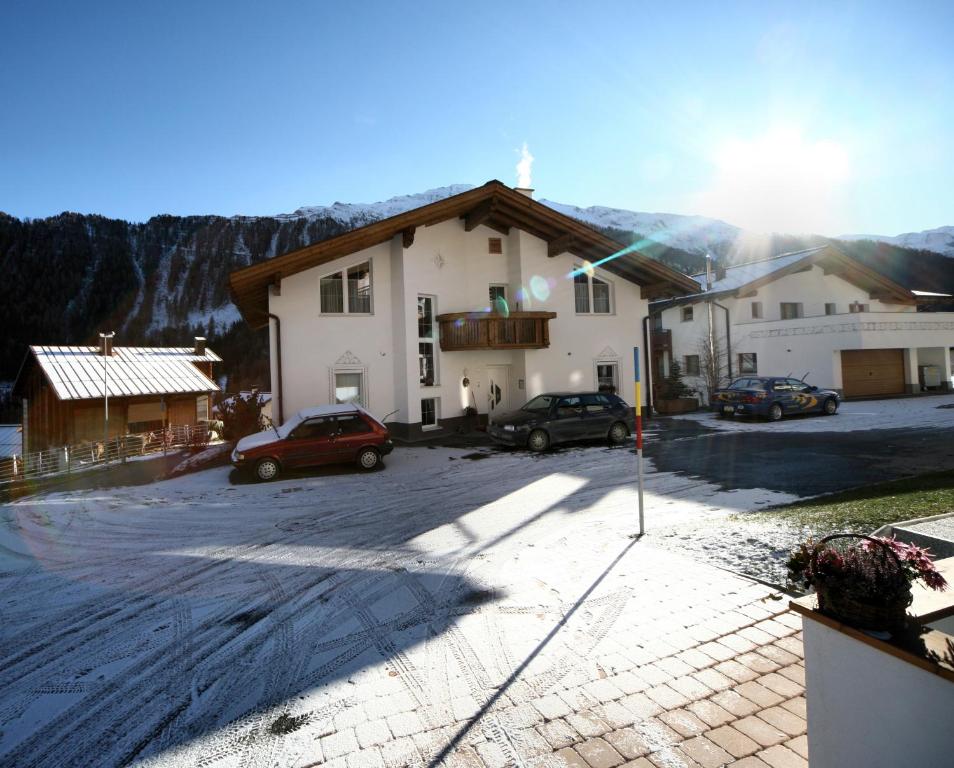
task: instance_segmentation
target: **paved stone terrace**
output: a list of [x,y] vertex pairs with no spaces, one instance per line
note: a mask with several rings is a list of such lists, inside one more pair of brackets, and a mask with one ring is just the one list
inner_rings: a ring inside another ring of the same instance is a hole
[[[377,767],[408,768],[440,764],[441,750],[468,724],[472,726],[442,764],[456,768],[554,767],[591,768],[714,768],[731,765],[740,768],[795,768],[808,765],[801,618],[787,609],[787,598],[758,585],[715,571],[719,575],[706,585],[696,583],[694,600],[692,579],[669,586],[654,601],[678,607],[669,615],[653,615],[645,599],[627,634],[618,618],[611,633],[599,640],[599,654],[593,659],[576,659],[557,686],[553,686],[553,665],[538,674],[529,671],[501,688],[499,698],[483,713],[474,697],[453,701],[457,723],[429,730],[424,712],[379,713],[379,719],[369,721],[367,713],[351,712],[334,720],[334,731],[320,740],[323,761],[307,763],[335,768]],[[705,567],[694,565],[689,569],[694,577]]]

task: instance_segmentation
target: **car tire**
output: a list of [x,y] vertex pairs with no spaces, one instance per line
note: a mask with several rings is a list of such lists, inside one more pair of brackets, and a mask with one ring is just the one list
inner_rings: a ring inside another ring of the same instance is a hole
[[550,439],[548,434],[544,430],[538,429],[530,433],[528,437],[527,444],[528,448],[532,451],[539,453],[546,451],[550,446]]
[[823,406],[823,414],[829,416],[833,415],[837,412],[838,406],[837,401],[833,398],[828,398],[825,402]]
[[276,479],[279,475],[281,470],[279,464],[275,459],[269,458],[263,458],[256,463],[255,472],[256,479],[262,482],[267,482]]
[[377,449],[369,447],[363,449],[359,452],[356,460],[358,465],[362,470],[369,471],[376,469],[381,463],[381,455]]
[[775,403],[770,406],[768,413],[769,420],[774,422],[782,420],[783,414],[783,410],[781,404]]
[[629,434],[629,431],[625,424],[621,422],[615,422],[610,428],[608,434],[609,442],[613,445],[618,445],[623,443]]

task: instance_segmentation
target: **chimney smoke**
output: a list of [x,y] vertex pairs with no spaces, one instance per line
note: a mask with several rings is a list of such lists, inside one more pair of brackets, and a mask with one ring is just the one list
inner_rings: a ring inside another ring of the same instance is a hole
[[520,158],[516,166],[517,180],[517,188],[522,190],[531,188],[532,184],[531,175],[532,165],[534,158],[529,152],[527,143],[524,142],[521,149]]

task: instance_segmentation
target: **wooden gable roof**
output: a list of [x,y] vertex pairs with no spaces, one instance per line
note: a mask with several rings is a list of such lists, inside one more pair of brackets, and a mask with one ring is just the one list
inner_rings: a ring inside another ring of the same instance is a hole
[[468,232],[483,224],[505,235],[514,227],[546,241],[550,257],[567,252],[596,263],[604,270],[641,285],[643,298],[662,298],[693,292],[698,287],[692,279],[631,248],[623,245],[592,228],[494,180],[482,186],[362,227],[343,234],[235,271],[229,277],[231,299],[251,326],[260,327],[268,323],[268,288],[284,278],[341,257],[388,241],[401,233],[405,247],[412,245],[416,228],[459,218]]

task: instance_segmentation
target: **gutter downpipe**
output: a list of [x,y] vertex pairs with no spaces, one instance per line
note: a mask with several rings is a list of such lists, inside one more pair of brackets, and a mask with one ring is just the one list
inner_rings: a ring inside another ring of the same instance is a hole
[[283,387],[282,364],[281,341],[281,322],[280,317],[273,313],[269,312],[267,316],[275,321],[276,335],[276,357],[277,379],[277,394],[278,416],[280,425],[284,423],[283,406]]
[[731,346],[730,318],[729,309],[726,307],[714,301],[710,301],[711,305],[717,307],[725,312],[726,328],[727,367],[729,381],[731,381],[733,377],[732,369]]
[[645,361],[647,396],[647,405],[648,415],[652,416],[654,413],[654,388],[652,362],[651,337],[651,333],[649,328],[650,316],[648,315],[643,317],[643,335],[645,354]]

